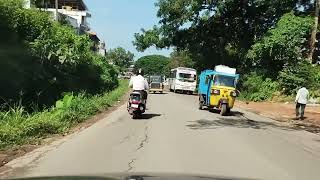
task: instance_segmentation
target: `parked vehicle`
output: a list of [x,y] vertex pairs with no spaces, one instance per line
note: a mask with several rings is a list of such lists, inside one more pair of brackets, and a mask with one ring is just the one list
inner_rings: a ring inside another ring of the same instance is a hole
[[154,93],[158,92],[163,93],[164,87],[163,81],[163,77],[158,75],[154,76],[149,76],[148,80],[149,84],[149,92],[153,92]]
[[132,117],[133,119],[141,117],[144,112],[145,112],[146,108],[146,99],[144,99],[142,92],[138,91],[135,91],[131,93],[129,99],[127,106],[127,109],[130,115],[132,115]]
[[206,70],[201,73],[198,91],[199,97],[199,109],[203,109],[205,106],[209,108],[219,109],[221,115],[225,115],[229,113],[232,108],[233,108],[235,100],[238,95],[238,91],[236,90],[236,86],[239,78],[239,74],[236,74],[236,69],[221,65],[215,67],[215,70]]
[[196,88],[196,70],[191,68],[179,67],[175,69],[172,69],[170,75],[168,82],[169,82],[169,87],[170,91],[176,92],[179,91],[184,93],[185,92],[193,94]]

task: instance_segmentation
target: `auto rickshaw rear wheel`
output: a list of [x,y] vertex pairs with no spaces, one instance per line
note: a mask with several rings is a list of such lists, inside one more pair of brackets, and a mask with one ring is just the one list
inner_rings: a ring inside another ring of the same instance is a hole
[[223,116],[225,116],[227,113],[227,104],[223,104],[222,103],[221,108],[220,114]]
[[203,103],[200,97],[199,98],[199,110],[203,110]]
[[231,108],[227,108],[227,109],[226,113],[229,114],[231,113]]

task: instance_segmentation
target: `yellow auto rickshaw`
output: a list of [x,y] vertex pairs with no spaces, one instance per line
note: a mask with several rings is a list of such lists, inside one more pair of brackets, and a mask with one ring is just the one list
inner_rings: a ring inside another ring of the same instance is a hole
[[155,92],[163,93],[164,89],[163,79],[162,76],[156,75],[158,76],[154,75],[156,76],[149,76],[148,80],[149,84],[149,92],[150,92],[157,93]]
[[236,85],[240,75],[235,73],[235,69],[224,66],[220,66],[214,70],[206,70],[201,73],[200,78],[198,90],[199,96],[199,109],[203,109],[204,105],[209,108],[219,109],[221,114],[224,115],[228,114],[233,107],[235,102],[236,97],[238,96],[238,92],[236,89]]

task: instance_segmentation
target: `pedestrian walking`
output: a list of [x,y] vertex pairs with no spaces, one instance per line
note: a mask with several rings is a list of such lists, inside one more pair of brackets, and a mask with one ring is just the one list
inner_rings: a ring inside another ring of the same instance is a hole
[[297,93],[295,101],[296,105],[296,117],[297,121],[298,119],[303,120],[304,118],[304,116],[305,108],[309,98],[309,92],[306,87],[303,87],[299,89]]

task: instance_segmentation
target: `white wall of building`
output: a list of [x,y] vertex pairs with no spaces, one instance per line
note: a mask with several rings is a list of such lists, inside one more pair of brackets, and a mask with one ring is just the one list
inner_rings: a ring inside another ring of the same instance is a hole
[[25,0],[25,8],[29,9],[30,7],[31,9],[31,1],[29,0]]
[[[91,15],[88,11],[70,10],[62,9],[58,9],[58,12],[67,16],[68,17],[67,19],[74,28],[80,28],[81,25],[85,25],[83,26],[89,27],[89,25],[86,19],[91,17]],[[31,0],[25,0],[25,8],[31,8]],[[45,10],[51,12],[52,12],[54,16],[55,18],[56,16],[56,9],[52,8],[49,8]]]
[[[70,17],[71,23],[76,28],[80,28],[80,25],[88,25],[87,20],[88,17],[91,17],[91,14],[86,11],[67,10],[63,9],[58,9],[58,12],[65,15]],[[51,8],[48,8],[47,11],[49,11],[55,14],[56,10]],[[74,19],[75,21],[71,20]]]

